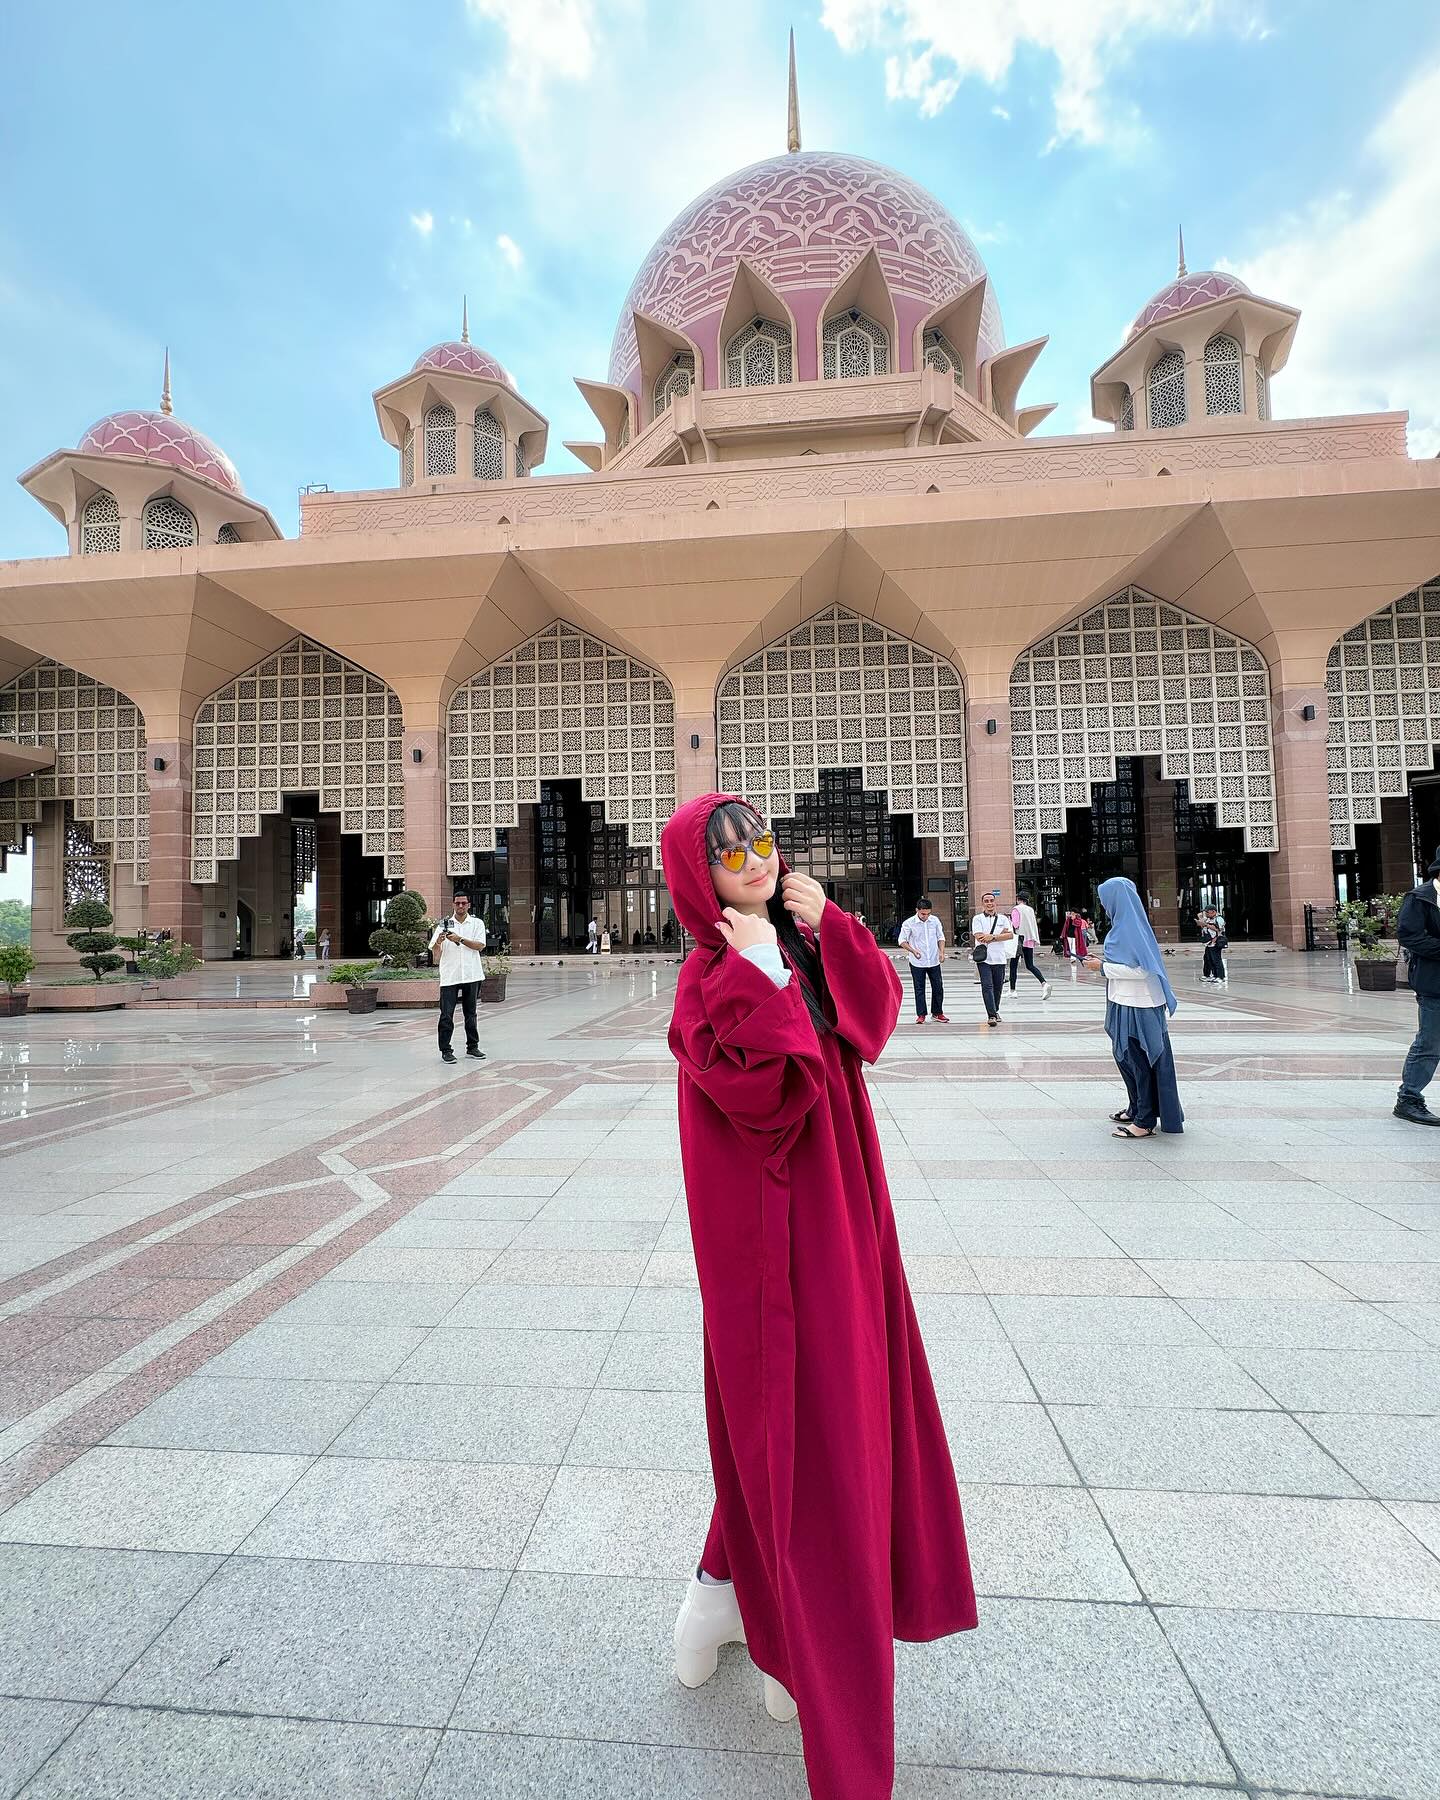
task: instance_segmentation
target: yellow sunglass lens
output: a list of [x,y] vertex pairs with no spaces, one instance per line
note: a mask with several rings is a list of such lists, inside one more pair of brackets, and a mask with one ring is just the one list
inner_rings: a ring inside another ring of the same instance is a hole
[[775,839],[773,833],[767,832],[756,837],[752,842],[751,847],[759,858],[763,860],[768,858],[774,849]]
[[773,832],[765,832],[753,839],[749,846],[732,845],[718,853],[718,862],[731,873],[738,873],[743,869],[748,852],[752,850],[762,860],[768,859],[774,849],[775,841]]

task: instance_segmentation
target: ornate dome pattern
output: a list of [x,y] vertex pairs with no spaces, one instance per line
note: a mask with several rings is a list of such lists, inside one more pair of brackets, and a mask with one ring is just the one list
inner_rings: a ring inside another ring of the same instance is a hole
[[1127,342],[1149,326],[1213,301],[1236,295],[1248,295],[1250,291],[1244,282],[1226,272],[1200,271],[1179,276],[1159,291],[1138,314],[1127,333]]
[[514,383],[512,377],[498,361],[467,341],[451,340],[431,346],[413,364],[411,373],[429,369],[439,372],[460,372],[499,382],[513,389]]
[[[827,294],[866,251],[874,247],[899,311],[907,297],[921,313],[952,299],[987,271],[970,237],[936,199],[906,177],[867,159],[833,152],[793,152],[766,159],[725,178],[701,195],[670,224],[646,257],[627,296],[613,339],[609,379],[617,385],[630,384],[639,361],[631,313],[637,310],[681,331],[723,307],[738,260],[745,258],[780,292]],[[1003,328],[993,294],[987,292],[980,334],[982,359],[1004,347]]]
[[96,455],[137,456],[153,462],[165,463],[210,480],[237,493],[244,491],[233,463],[214,442],[174,416],[158,411],[123,411],[101,418],[86,431],[78,446],[78,453]]

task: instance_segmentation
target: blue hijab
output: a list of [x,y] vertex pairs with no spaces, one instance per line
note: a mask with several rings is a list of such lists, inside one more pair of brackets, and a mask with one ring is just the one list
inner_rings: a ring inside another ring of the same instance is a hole
[[1175,1013],[1178,1003],[1165,971],[1163,959],[1143,904],[1132,881],[1124,877],[1111,877],[1099,885],[1098,896],[1110,923],[1103,941],[1104,960],[1140,969],[1159,978],[1169,1015]]

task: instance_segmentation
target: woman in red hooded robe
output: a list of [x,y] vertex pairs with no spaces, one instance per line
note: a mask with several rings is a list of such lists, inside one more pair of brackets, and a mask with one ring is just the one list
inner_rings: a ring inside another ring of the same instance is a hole
[[696,945],[681,968],[669,1042],[679,1064],[679,1134],[703,1309],[705,1397],[717,1505],[677,1629],[677,1673],[690,1686],[714,1672],[717,1644],[742,1639],[767,1679],[767,1706],[785,1718],[786,1689],[798,1711],[814,1800],[889,1800],[894,1786],[894,1638],[921,1642],[974,1627],[978,1622],[955,1476],[904,1271],[862,1061],[875,1061],[897,1024],[902,984],[870,932],[827,900],[815,881],[789,872],[760,816],[734,795],[707,794],[680,808],[666,826],[660,847],[672,904]]

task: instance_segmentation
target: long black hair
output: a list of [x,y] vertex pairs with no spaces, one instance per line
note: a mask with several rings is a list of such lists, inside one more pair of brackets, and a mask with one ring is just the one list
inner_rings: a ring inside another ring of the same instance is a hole
[[[818,939],[807,938],[800,930],[796,918],[784,906],[781,885],[777,882],[776,890],[767,904],[767,917],[775,929],[778,942],[786,960],[798,976],[802,996],[817,1033],[828,1032],[831,1028],[823,1010],[824,974],[819,952]],[[707,819],[706,840],[708,854],[715,857],[730,844],[746,842],[765,829],[765,821],[745,802],[729,801],[717,806]]]

